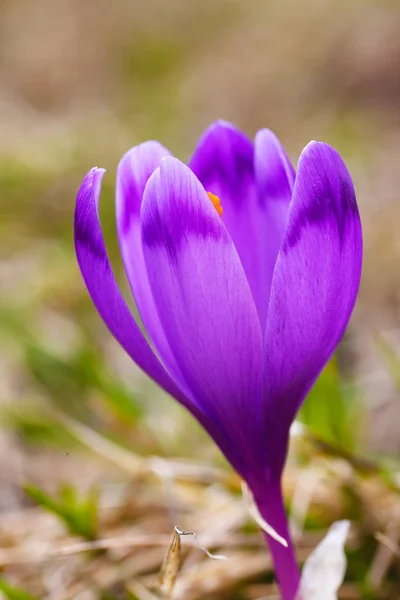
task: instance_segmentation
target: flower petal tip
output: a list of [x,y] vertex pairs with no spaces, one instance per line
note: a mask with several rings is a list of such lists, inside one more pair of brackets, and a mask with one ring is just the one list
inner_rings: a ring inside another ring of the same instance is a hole
[[167,155],[168,156],[163,156],[161,159],[160,164],[158,170],[163,168],[171,166],[169,165],[183,164],[180,160],[173,156]]
[[[308,189],[308,195],[314,196],[313,211],[314,217],[334,217],[341,229],[350,221],[355,219],[359,224],[359,218],[354,186],[351,176],[340,154],[331,146],[323,142],[312,141],[305,148],[300,156],[298,168],[298,179],[304,179],[298,188]],[[314,182],[310,189],[310,181]]]
[[230,122],[223,119],[219,119],[213,123],[210,128],[215,128],[219,127],[221,128],[236,129],[234,125]]
[[97,202],[100,194],[100,189],[103,177],[106,172],[106,169],[102,168],[94,167],[92,171],[93,171],[92,182],[93,189]]
[[209,126],[204,132],[201,138],[204,142],[209,136],[212,137],[219,134],[223,135],[224,133],[228,135],[231,134],[235,134],[244,137],[244,134],[240,131],[238,129],[234,124],[228,121],[222,119],[218,119]]
[[279,139],[277,136],[271,129],[267,128],[262,128],[256,132],[255,139],[256,140],[265,137],[269,138],[272,140],[276,140],[280,145]]
[[89,171],[88,175],[91,175],[93,179],[94,178],[100,176],[102,177],[106,171],[106,170],[107,169],[95,166]]
[[[98,214],[98,204],[100,195],[102,178],[105,172],[104,168],[93,167],[87,174],[84,179],[77,194],[74,223],[74,227],[75,247],[84,246],[90,248],[91,252],[102,259],[105,254],[102,241],[97,229],[99,219]],[[78,262],[80,262],[79,255]]]

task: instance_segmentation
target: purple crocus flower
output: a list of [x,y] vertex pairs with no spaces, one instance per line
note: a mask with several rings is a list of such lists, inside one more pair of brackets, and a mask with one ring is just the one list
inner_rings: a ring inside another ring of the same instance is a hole
[[361,277],[362,251],[361,226],[351,177],[337,152],[324,143],[311,142],[301,153],[296,174],[279,140],[268,130],[258,131],[254,143],[227,122],[217,122],[204,133],[188,166],[173,157],[159,142],[150,141],[130,149],[119,163],[116,185],[116,206],[118,235],[127,277],[150,342],[143,336],[119,291],[109,263],[99,221],[97,208],[104,169],[93,168],[86,176],[78,193],[75,220],[75,242],[78,261],[92,300],[112,334],[140,368],[196,417],[249,487],[262,517],[289,543],[287,548],[267,536],[284,600],[294,600],[300,578],[289,535],[281,491],[281,476],[286,456],[290,426],[304,398],[341,339],[354,305]]

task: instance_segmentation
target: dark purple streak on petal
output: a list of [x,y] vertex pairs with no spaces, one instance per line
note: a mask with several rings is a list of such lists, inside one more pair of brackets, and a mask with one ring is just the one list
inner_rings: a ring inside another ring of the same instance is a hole
[[143,249],[150,284],[161,321],[178,365],[198,404],[229,437],[231,448],[221,448],[237,470],[245,477],[250,470],[259,470],[261,450],[264,441],[260,435],[262,380],[262,335],[254,302],[239,257],[225,226],[201,184],[188,167],[172,157],[166,157],[149,180],[145,190],[141,212]]
[[312,142],[305,149],[300,157],[285,237],[277,261],[272,283],[269,310],[265,334],[265,384],[267,392],[265,411],[267,450],[267,460],[278,478],[284,463],[289,427],[300,405],[342,337],[354,306],[360,282],[362,259],[362,233],[352,180],[339,154],[326,144]]
[[141,318],[150,338],[164,365],[172,377],[178,384],[181,389],[186,389],[185,384],[170,350],[169,345],[159,319],[150,288],[143,256],[140,223],[140,211],[144,189],[150,176],[159,165],[162,158],[170,154],[160,143],[153,141],[149,141],[132,148],[123,157],[118,165],[116,184],[116,203],[117,227],[122,257],[127,275]]
[[112,334],[139,367],[150,377],[164,389],[185,405],[189,404],[179,389],[169,376],[156,357],[132,316],[118,288],[109,262],[99,221],[97,208],[104,169],[93,168],[86,176],[78,193],[75,215],[75,246],[77,258],[82,274],[90,295],[103,320]]
[[139,367],[161,387],[175,398],[192,413],[227,456],[229,449],[234,456],[235,450],[230,447],[225,435],[193,399],[184,394],[166,372],[147,342],[132,316],[118,288],[109,262],[99,221],[97,208],[104,169],[93,168],[86,176],[78,193],[75,214],[75,245],[78,262],[89,293],[100,315],[112,334]]

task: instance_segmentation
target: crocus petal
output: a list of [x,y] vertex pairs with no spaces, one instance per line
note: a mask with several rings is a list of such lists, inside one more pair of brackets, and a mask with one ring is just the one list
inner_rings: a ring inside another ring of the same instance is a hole
[[312,142],[305,149],[300,157],[293,195],[288,215],[285,237],[279,253],[273,277],[270,302],[265,334],[265,384],[267,391],[265,418],[267,426],[267,455],[279,476],[284,461],[289,427],[303,399],[340,341],[352,312],[360,282],[362,255],[362,233],[352,180],[339,154],[326,144]]
[[266,224],[266,229],[262,238],[264,259],[268,265],[274,265],[267,271],[264,283],[266,297],[269,299],[273,271],[277,256],[285,234],[287,215],[292,195],[295,178],[295,171],[282,145],[273,132],[267,129],[262,129],[255,135],[254,154],[255,175],[259,199],[262,204],[264,213],[263,217]]
[[176,159],[168,157],[161,160],[161,165],[149,179],[143,198],[141,215],[143,248],[150,284],[161,321],[178,365],[199,404],[221,429],[229,432],[231,443],[239,460],[228,457],[240,473],[259,465],[263,441],[260,428],[262,376],[262,334],[255,306],[244,271],[227,229],[200,183],[189,168]]
[[162,158],[170,154],[160,143],[153,141],[149,141],[133,148],[124,155],[119,164],[117,172],[116,189],[116,201],[117,227],[122,257],[127,275],[142,321],[153,344],[162,354],[165,367],[182,389],[185,384],[172,355],[163,329],[161,325],[150,288],[143,256],[140,225],[140,209],[144,190],[149,177],[159,165]]
[[[189,165],[207,190],[219,196],[223,210],[222,216],[238,252],[250,286],[263,328],[266,319],[271,278],[278,250],[274,222],[270,230],[271,215],[269,208],[269,194],[273,193],[273,200],[276,201],[276,188],[272,184],[278,172],[279,183],[282,187],[281,199],[291,199],[286,193],[287,186],[280,172],[285,170],[281,163],[285,155],[276,139],[265,136],[258,137],[255,155],[252,142],[241,132],[228,123],[220,121],[210,127],[202,137]],[[260,179],[260,187],[256,178]],[[258,186],[262,193],[258,194]]]
[[93,168],[86,176],[78,193],[75,215],[75,249],[82,275],[95,306],[112,334],[140,368],[170,394],[176,397],[182,404],[191,406],[160,363],[134,320],[117,286],[108,258],[100,225],[97,208],[104,169]]

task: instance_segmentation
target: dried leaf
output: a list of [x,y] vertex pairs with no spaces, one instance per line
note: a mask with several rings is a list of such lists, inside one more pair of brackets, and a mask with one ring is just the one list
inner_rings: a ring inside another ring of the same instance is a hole
[[271,525],[268,524],[259,512],[254,500],[253,496],[250,490],[245,482],[242,482],[242,490],[243,496],[245,503],[250,515],[264,532],[281,544],[285,547],[288,547],[288,542],[273,529]]
[[160,583],[160,589],[164,597],[169,598],[171,595],[181,563],[181,546],[180,531],[175,527],[171,543],[161,567],[159,579]]

